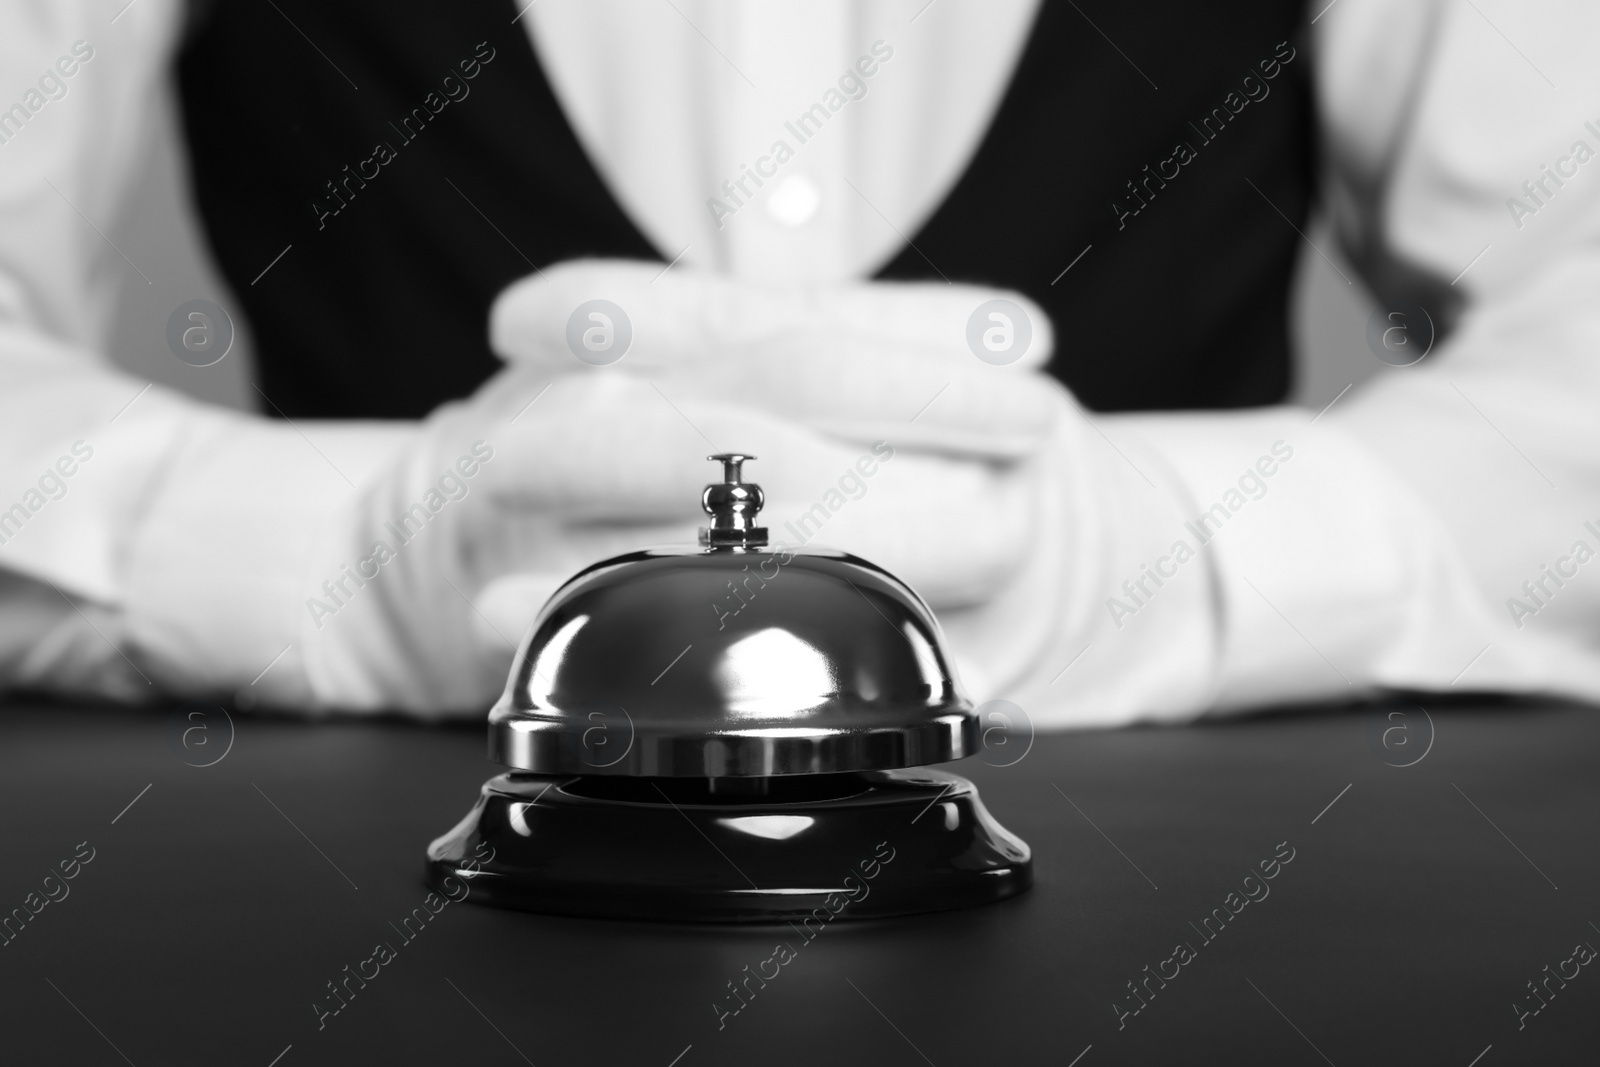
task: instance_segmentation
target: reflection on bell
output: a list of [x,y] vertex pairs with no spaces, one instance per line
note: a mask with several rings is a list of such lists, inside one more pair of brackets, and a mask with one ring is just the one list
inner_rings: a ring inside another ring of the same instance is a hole
[[868,918],[969,906],[1016,895],[1031,884],[1031,850],[989,816],[970,781],[921,766],[971,756],[980,743],[977,716],[954,676],[933,614],[910,588],[868,561],[821,547],[769,550],[766,530],[753,524],[764,498],[760,486],[740,480],[745,455],[723,454],[723,482],[707,486],[701,502],[712,518],[696,546],[641,550],[591,565],[564,584],[541,610],[515,660],[505,693],[490,714],[489,756],[512,769],[488,781],[468,817],[428,848],[428,877],[438,887],[448,876],[471,880],[470,900],[540,912],[639,919],[756,922],[804,920],[820,908],[837,918]]

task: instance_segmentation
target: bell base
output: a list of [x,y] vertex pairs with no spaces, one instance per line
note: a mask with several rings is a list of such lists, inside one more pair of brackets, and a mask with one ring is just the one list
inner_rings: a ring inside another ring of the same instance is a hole
[[974,906],[1020,894],[1032,884],[1031,850],[988,815],[972,782],[941,770],[914,769],[756,779],[561,777],[512,772],[488,780],[468,817],[428,847],[427,880],[439,892],[493,906],[554,914],[634,920],[739,923],[791,922],[878,918]]

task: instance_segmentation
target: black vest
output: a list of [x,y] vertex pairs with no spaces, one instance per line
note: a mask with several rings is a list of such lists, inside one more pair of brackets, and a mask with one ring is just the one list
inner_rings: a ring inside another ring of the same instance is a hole
[[[414,417],[471,392],[499,366],[486,341],[487,310],[497,292],[531,270],[581,255],[664,259],[618,206],[571,131],[509,1],[283,0],[198,5],[178,71],[195,194],[215,257],[246,311],[256,342],[261,388],[288,417]],[[1139,5],[1045,1],[994,121],[952,193],[878,277],[979,282],[1019,290],[1040,303],[1055,321],[1058,351],[1049,369],[1094,410],[1221,408],[1279,403],[1289,390],[1287,307],[1290,276],[1311,195],[1313,137],[1308,56],[1299,37],[1304,0],[1157,0]]]

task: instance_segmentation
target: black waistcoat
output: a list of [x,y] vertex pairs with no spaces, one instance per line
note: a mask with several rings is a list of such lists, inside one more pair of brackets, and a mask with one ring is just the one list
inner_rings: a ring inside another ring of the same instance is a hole
[[[470,392],[499,366],[486,343],[486,310],[501,287],[538,267],[581,256],[663,258],[619,207],[569,128],[509,1],[280,0],[202,4],[180,61],[181,97],[196,196],[214,254],[244,307],[256,339],[261,387],[286,416],[413,417]],[[1095,410],[1240,407],[1282,401],[1290,382],[1286,314],[1290,272],[1311,194],[1312,114],[1300,0],[1154,0],[1141,4],[1046,0],[990,130],[954,190],[879,277],[980,282],[1024,291],[1055,320],[1058,352],[1050,368]]]

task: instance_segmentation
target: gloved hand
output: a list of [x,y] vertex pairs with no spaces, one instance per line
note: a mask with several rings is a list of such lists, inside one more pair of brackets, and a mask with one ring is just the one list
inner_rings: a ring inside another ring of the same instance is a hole
[[[898,448],[972,458],[1015,458],[1035,452],[1061,411],[1059,394],[1037,370],[1053,353],[1053,335],[1048,317],[1022,295],[962,284],[859,282],[773,285],[678,267],[664,274],[653,264],[618,261],[574,261],[526,278],[503,292],[491,313],[491,344],[507,362],[549,376],[600,372],[575,357],[572,317],[591,300],[609,300],[627,317],[632,339],[626,353],[605,368],[656,382],[666,392],[706,401],[726,401],[790,418],[841,440],[864,444],[892,436]],[[976,357],[967,330],[976,308],[998,297],[1018,305],[1023,321],[1013,324],[1018,351],[1002,366]]]
[[524,368],[510,368],[469,401],[438,410],[332,523],[316,557],[335,589],[310,603],[301,628],[307,673],[319,701],[340,706],[483,710],[503,686],[513,647],[550,591],[584,565],[647,543],[692,542],[705,519],[698,506],[700,489],[718,473],[704,458],[710,451],[743,450],[765,457],[750,469],[770,494],[764,518],[775,538],[797,542],[793,529],[883,560],[905,550],[945,592],[978,597],[1013,560],[1002,552],[973,552],[951,514],[952,501],[996,515],[1017,512],[1010,483],[984,464],[899,453],[890,441],[874,447],[844,443],[763,411],[684,397],[669,402],[654,384],[617,372],[556,377],[530,409],[515,415],[539,389]]
[[[1006,294],[967,286],[862,282],[773,286],[678,268],[665,274],[649,263],[583,262],[563,265],[518,283],[501,296],[491,317],[491,339],[499,353],[521,369],[560,380],[614,375],[647,382],[667,401],[685,409],[702,404],[775,417],[812,432],[810,439],[785,435],[769,446],[757,446],[771,434],[704,434],[702,444],[756,453],[747,476],[763,485],[769,501],[763,518],[775,537],[793,543],[813,539],[858,553],[904,577],[937,608],[981,602],[1017,564],[1017,553],[999,529],[1025,526],[1030,505],[1023,481],[1023,460],[1036,454],[1070,405],[1064,393],[1033,370],[1051,354],[1049,321],[1023,297],[1011,294],[1032,328],[1027,352],[1008,366],[978,360],[967,341],[968,320],[982,303]],[[611,365],[591,367],[574,353],[573,313],[598,298],[620,307],[633,337],[624,357]],[[874,472],[870,480],[850,470],[863,455]],[[875,446],[895,458],[880,464],[871,459]]]

